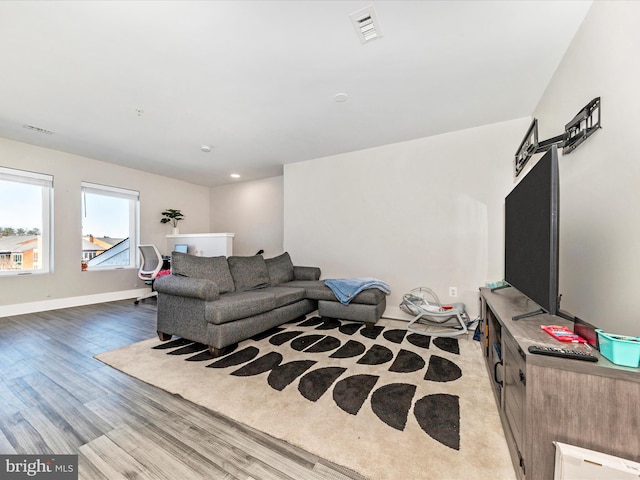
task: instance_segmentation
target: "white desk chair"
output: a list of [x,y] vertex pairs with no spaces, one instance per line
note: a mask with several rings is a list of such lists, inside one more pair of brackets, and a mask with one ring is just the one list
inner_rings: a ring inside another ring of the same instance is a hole
[[139,278],[145,281],[145,283],[151,286],[151,292],[148,293],[137,298],[133,303],[137,305],[142,300],[148,298],[157,296],[157,292],[153,288],[153,283],[163,265],[163,260],[159,251],[155,245],[138,245],[142,261],[138,274]]

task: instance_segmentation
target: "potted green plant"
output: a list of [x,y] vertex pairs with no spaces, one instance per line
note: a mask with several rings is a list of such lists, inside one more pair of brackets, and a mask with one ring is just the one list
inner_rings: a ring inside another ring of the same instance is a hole
[[176,235],[180,233],[177,227],[179,221],[185,218],[183,214],[182,214],[181,210],[175,209],[167,209],[161,213],[162,216],[161,223],[165,224],[167,223],[171,223],[173,230],[173,234]]

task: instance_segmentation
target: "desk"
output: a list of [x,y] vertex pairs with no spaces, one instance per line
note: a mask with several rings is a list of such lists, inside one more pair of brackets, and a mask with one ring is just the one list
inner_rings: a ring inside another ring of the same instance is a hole
[[225,255],[227,258],[233,254],[233,241],[234,233],[198,233],[194,234],[166,235],[166,251],[169,255],[175,244],[187,244],[188,248],[187,253],[199,256],[213,257]]

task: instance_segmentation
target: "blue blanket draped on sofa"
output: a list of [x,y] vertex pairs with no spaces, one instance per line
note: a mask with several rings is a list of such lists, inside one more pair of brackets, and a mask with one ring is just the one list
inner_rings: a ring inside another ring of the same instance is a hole
[[357,294],[366,289],[376,288],[382,291],[386,294],[390,294],[390,288],[388,284],[380,280],[373,278],[345,278],[341,279],[327,279],[323,281],[333,292],[337,299],[343,304],[349,304],[350,302]]

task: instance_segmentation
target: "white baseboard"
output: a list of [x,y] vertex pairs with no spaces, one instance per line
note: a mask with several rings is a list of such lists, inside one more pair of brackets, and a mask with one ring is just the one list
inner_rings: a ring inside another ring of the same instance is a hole
[[408,322],[413,320],[414,316],[410,315],[403,311],[398,307],[394,307],[388,306],[382,316],[382,318],[386,318],[390,319],[406,321]]
[[9,316],[26,314],[58,309],[74,307],[107,302],[136,298],[149,292],[148,286],[147,288],[97,294],[75,297],[71,297],[24,303],[0,306],[0,318]]

